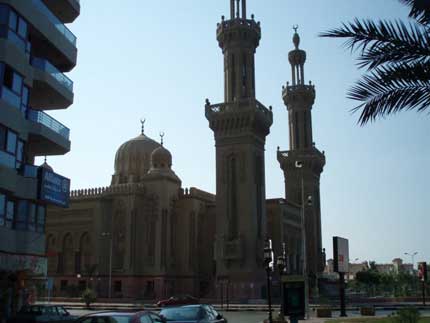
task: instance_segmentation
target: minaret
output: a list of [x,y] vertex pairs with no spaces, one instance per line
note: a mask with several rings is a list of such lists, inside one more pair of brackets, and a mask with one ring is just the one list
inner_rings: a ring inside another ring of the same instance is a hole
[[288,111],[289,123],[289,151],[278,151],[277,157],[284,174],[286,200],[299,205],[304,204],[304,216],[306,260],[305,268],[309,277],[315,277],[324,270],[321,228],[320,189],[320,175],[325,164],[325,155],[316,148],[313,140],[311,111],[315,98],[315,88],[310,81],[309,85],[305,85],[304,66],[306,59],[306,52],[299,49],[300,39],[295,26],[295,33],[293,39],[295,49],[288,53],[292,71],[292,83],[283,88],[282,93],[283,99]]
[[216,270],[217,278],[230,280],[230,297],[261,297],[261,287],[264,283],[263,259],[263,248],[266,235],[265,182],[264,150],[265,138],[269,133],[273,120],[272,112],[255,99],[255,76],[254,55],[261,36],[260,23],[255,21],[253,15],[248,20],[246,14],[246,0],[230,0],[231,8],[229,21],[223,17],[217,28],[217,39],[224,55],[224,73],[225,103],[212,105],[206,100],[205,113],[215,137],[216,147],[216,228],[217,232],[216,243]]

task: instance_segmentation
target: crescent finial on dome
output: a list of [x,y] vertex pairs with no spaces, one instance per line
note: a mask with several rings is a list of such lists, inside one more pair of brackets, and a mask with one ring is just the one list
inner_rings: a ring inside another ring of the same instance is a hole
[[160,132],[159,137],[160,135],[161,142],[161,146],[163,146],[163,141],[165,134],[164,132]]
[[144,132],[144,127],[146,120],[147,119],[140,119],[141,125],[141,133],[143,136]]

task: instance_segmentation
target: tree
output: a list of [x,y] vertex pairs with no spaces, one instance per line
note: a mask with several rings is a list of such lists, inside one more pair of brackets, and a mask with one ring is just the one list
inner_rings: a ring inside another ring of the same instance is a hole
[[340,27],[320,34],[321,37],[346,38],[345,46],[353,52],[358,51],[358,68],[367,70],[362,78],[347,93],[348,98],[363,102],[351,111],[356,112],[361,111],[358,123],[364,125],[371,121],[405,110],[415,110],[419,112],[429,109],[430,105],[430,2],[426,0],[398,0],[410,8],[410,22],[380,20],[376,22],[366,19],[362,20],[356,19],[351,23],[344,24]]

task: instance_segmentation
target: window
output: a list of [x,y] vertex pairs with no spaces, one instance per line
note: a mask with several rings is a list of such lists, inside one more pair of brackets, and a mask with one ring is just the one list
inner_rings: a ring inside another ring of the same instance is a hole
[[20,230],[25,230],[27,229],[27,225],[28,205],[28,201],[22,200],[18,202],[17,213],[15,219],[15,226],[14,224],[15,229]]
[[7,129],[1,126],[0,127],[0,150],[5,150],[6,143]]
[[5,225],[5,221],[6,205],[6,197],[5,195],[0,193],[0,226],[4,226]]
[[122,291],[122,281],[115,281],[114,286],[114,292],[119,293]]
[[61,291],[65,291],[66,290],[68,285],[68,281],[66,280],[61,280],[60,283],[60,289]]
[[10,10],[9,13],[9,25],[10,29],[15,30],[17,29],[18,19],[17,15],[14,11]]
[[28,230],[34,232],[36,229],[36,206],[34,203],[30,203],[29,205],[28,212]]
[[18,35],[25,39],[26,39],[27,35],[27,24],[23,18],[19,17],[18,22],[18,30],[17,28]]
[[23,86],[22,90],[21,103],[21,111],[25,117],[27,114],[29,98],[29,89],[27,86]]
[[78,283],[78,287],[80,291],[82,291],[86,289],[87,285],[85,280],[80,280]]
[[45,225],[46,209],[44,206],[40,205],[38,206],[37,207],[37,220],[36,231],[40,233],[43,233],[45,230]]
[[4,72],[3,85],[9,88],[10,89],[12,89],[13,83],[13,78],[14,72],[12,68],[11,68],[7,65],[5,65],[4,68]]
[[145,314],[147,315],[142,315],[140,318],[140,323],[152,323],[151,319],[150,319],[149,315]]
[[14,155],[16,154],[17,138],[17,134],[10,130],[7,131],[7,136],[6,151]]
[[58,314],[62,316],[65,316],[69,313],[62,307],[57,307]]
[[23,80],[22,76],[21,76],[14,72],[13,75],[12,85],[12,89],[15,93],[20,94],[21,94],[22,90]]
[[17,144],[16,159],[16,168],[19,169],[23,163],[24,155],[24,143],[22,140],[18,140]]
[[6,216],[5,225],[6,227],[11,229],[13,226],[15,214],[15,202],[10,200],[8,200],[6,204]]

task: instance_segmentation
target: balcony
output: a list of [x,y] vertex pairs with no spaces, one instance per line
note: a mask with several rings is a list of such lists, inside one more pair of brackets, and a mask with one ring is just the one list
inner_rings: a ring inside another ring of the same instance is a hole
[[[76,37],[46,5],[42,0],[2,0],[1,2],[9,5],[19,12],[22,17],[29,23],[28,30],[32,48],[32,55],[40,57],[45,57],[62,71],[70,71],[76,64],[77,53],[76,42]],[[58,0],[55,2],[61,2]]]
[[65,126],[47,114],[42,111],[32,110],[34,109],[29,109],[28,114],[28,119],[32,121],[43,125],[47,127],[58,134],[61,135],[64,139],[69,140],[70,134],[70,129]]
[[37,10],[45,16],[57,29],[72,45],[76,46],[76,36],[66,27],[64,23],[60,21],[57,17],[46,5],[42,0],[32,0],[34,6],[36,10]]
[[70,151],[70,130],[62,124],[47,114],[41,111],[29,109],[28,114],[28,119],[31,124],[29,131],[29,145],[32,149],[32,153],[37,156],[50,155],[62,155]]
[[46,5],[53,13],[56,16],[64,23],[70,23],[74,21],[78,17],[80,13],[80,0],[42,0]]
[[30,105],[34,107],[48,109],[64,109],[70,106],[73,102],[73,82],[48,61],[45,59],[33,57],[31,63],[34,69],[34,81],[33,88],[30,99]]

